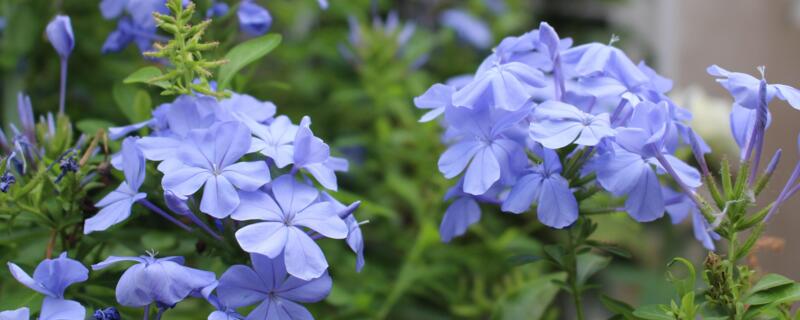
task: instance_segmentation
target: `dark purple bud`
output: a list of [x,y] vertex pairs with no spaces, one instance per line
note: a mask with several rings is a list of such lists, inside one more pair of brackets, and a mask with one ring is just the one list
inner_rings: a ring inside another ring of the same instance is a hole
[[71,24],[71,19],[67,16],[61,15],[57,15],[47,26],[46,30],[47,38],[62,59],[67,59],[73,50],[75,45],[74,36]]
[[121,316],[118,310],[114,307],[108,307],[108,308],[96,310],[93,315],[94,319],[95,320],[121,320]]
[[16,179],[14,175],[7,171],[1,176],[0,177],[0,192],[6,193],[12,184],[16,183]]
[[63,158],[60,160],[59,165],[61,172],[56,178],[55,183],[59,183],[63,177],[67,174],[71,172],[76,172],[79,170],[79,166],[77,162],[74,157],[70,155],[69,157]]

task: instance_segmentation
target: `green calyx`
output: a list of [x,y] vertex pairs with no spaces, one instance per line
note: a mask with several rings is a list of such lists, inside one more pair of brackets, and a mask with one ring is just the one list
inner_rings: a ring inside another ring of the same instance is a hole
[[228,93],[216,91],[210,87],[208,79],[214,77],[210,70],[225,64],[227,60],[205,60],[202,53],[214,49],[218,46],[218,42],[202,42],[202,36],[212,20],[207,20],[192,26],[190,22],[195,12],[195,4],[190,2],[184,7],[181,0],[169,0],[166,5],[172,14],[153,13],[157,26],[168,33],[172,34],[172,39],[165,44],[159,43],[154,44],[155,51],[145,52],[144,54],[149,57],[167,59],[170,63],[167,73],[146,80],[150,84],[163,84],[161,95],[177,95],[198,93],[219,98],[226,97]]

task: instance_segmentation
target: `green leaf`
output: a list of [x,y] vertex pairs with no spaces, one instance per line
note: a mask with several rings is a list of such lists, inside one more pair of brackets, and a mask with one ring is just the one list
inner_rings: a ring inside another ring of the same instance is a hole
[[760,291],[772,289],[777,287],[786,285],[794,283],[794,281],[781,275],[772,273],[763,276],[752,288],[748,291],[747,296],[749,296]]
[[115,125],[108,121],[100,119],[84,119],[77,122],[76,125],[79,131],[88,135],[94,135],[98,129],[104,129]]
[[603,294],[600,295],[600,300],[602,303],[608,310],[617,315],[621,315],[626,318],[632,318],[634,309],[628,304],[622,301],[615,299]]
[[152,101],[149,94],[144,90],[138,89],[128,86],[117,84],[112,89],[112,95],[119,108],[129,121],[133,123],[144,121],[152,117]]
[[236,74],[243,68],[249,64],[261,58],[273,50],[280,44],[282,37],[277,34],[269,34],[253,39],[249,40],[238,45],[233,48],[225,55],[226,63],[220,67],[218,74],[218,90],[221,91],[225,89]]
[[513,266],[518,266],[527,264],[542,260],[542,258],[541,257],[532,255],[525,254],[522,254],[518,255],[512,256],[508,258],[508,263]]
[[694,267],[692,263],[688,260],[684,258],[678,257],[669,262],[667,266],[669,268],[673,267],[677,262],[685,266],[687,271],[687,276],[683,278],[675,277],[671,271],[667,271],[667,277],[670,282],[675,286],[678,296],[682,297],[690,293],[694,294],[694,290],[696,282],[696,272]]
[[135,95],[133,101],[131,110],[126,114],[132,122],[136,123],[139,122],[144,121],[152,117],[152,103],[150,95],[146,91],[142,90],[138,90]]
[[773,305],[791,302],[800,300],[800,284],[794,283],[790,284],[772,288],[773,289],[758,291],[745,299],[745,304],[754,305],[761,305],[768,304]]
[[563,262],[564,254],[563,250],[560,246],[554,245],[547,245],[543,247],[543,250],[548,259],[551,262],[558,266],[563,266]]
[[632,256],[630,252],[625,249],[618,246],[613,245],[595,241],[587,241],[587,244],[595,248],[606,252],[613,255],[626,259],[630,259]]
[[609,257],[602,256],[592,253],[585,253],[577,256],[577,274],[576,279],[578,284],[582,285],[586,283],[593,275],[607,266],[610,262],[611,258]]
[[161,76],[162,72],[159,68],[152,66],[147,66],[142,68],[135,71],[123,80],[123,83],[127,84],[142,83],[147,84],[151,84],[163,88],[167,88],[169,85],[169,83],[165,81],[161,81],[154,83],[150,83],[150,79]]
[[540,277],[522,286],[517,290],[510,292],[499,299],[493,311],[491,319],[500,319],[504,320],[519,319],[540,319],[560,289],[553,281],[562,281],[566,279],[566,274],[562,273],[557,273]]
[[646,320],[674,320],[674,317],[668,314],[664,307],[661,305],[646,305],[636,309],[633,313],[635,317]]

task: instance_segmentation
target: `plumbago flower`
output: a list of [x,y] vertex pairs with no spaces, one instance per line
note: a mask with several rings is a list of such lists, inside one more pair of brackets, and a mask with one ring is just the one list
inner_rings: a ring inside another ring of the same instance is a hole
[[273,259],[281,254],[286,262],[286,268],[289,273],[298,278],[308,280],[321,276],[327,268],[327,262],[320,248],[303,228],[308,228],[321,235],[329,238],[344,239],[349,234],[347,225],[338,214],[332,203],[328,201],[318,201],[320,197],[319,192],[312,187],[297,181],[291,175],[284,175],[271,183],[271,196],[263,192],[248,193],[244,202],[232,215],[233,219],[244,221],[249,220],[259,220],[259,222],[243,227],[235,233],[241,247],[247,252],[263,254]]
[[[241,248],[247,252],[285,261],[285,272],[297,279],[312,281],[326,275],[328,263],[316,241],[322,238],[344,239],[357,256],[356,267],[360,271],[364,264],[363,252],[364,246],[360,224],[353,214],[360,203],[345,205],[315,187],[312,178],[324,188],[335,191],[338,187],[335,171],[347,170],[347,160],[331,156],[329,146],[312,133],[310,119],[306,117],[298,124],[294,124],[285,116],[275,116],[275,105],[249,96],[233,93],[230,98],[218,100],[207,96],[179,96],[175,101],[161,105],[153,111],[153,118],[138,124],[111,129],[117,138],[134,133],[144,127],[150,128],[150,135],[142,138],[125,138],[122,153],[114,156],[112,162],[126,173],[126,180],[144,179],[127,177],[141,162],[129,163],[129,159],[158,161],[158,170],[163,174],[161,185],[166,206],[181,217],[188,218],[195,225],[213,237],[222,239],[218,232],[233,232]],[[128,192],[113,216],[121,221],[129,215],[130,205],[134,199],[147,208],[178,223],[182,223],[146,199],[139,199]],[[214,317],[242,318],[233,306],[219,296],[203,296],[219,310]],[[215,230],[193,211],[197,210],[215,220],[220,229]],[[249,223],[224,223],[219,220],[228,218]],[[200,201],[198,207],[191,204],[196,195]],[[269,178],[275,173],[280,173],[273,181]]]
[[316,278],[309,280],[304,280],[287,273],[283,258],[277,257],[273,259],[257,254],[251,254],[252,268],[244,265],[235,265],[229,268],[220,278],[216,291],[221,304],[234,308],[244,307],[259,304],[256,308],[252,310],[246,319],[313,319],[311,313],[300,304],[320,301],[326,297],[332,288],[332,280],[326,273]]
[[[45,295],[41,308],[40,319],[45,320],[76,319],[84,319],[86,311],[84,307],[75,301],[64,299],[64,292],[69,285],[88,280],[88,269],[78,261],[68,258],[66,252],[54,259],[46,259],[37,266],[32,277],[15,264],[9,261],[8,266],[13,277],[26,286],[33,290]],[[0,319],[27,319],[28,309],[24,308],[10,312],[0,313]]]
[[160,309],[169,309],[193,293],[215,284],[216,278],[215,274],[211,272],[195,269],[184,266],[184,259],[180,257],[155,258],[155,253],[143,256],[135,257],[123,257],[111,256],[99,263],[92,265],[92,270],[101,270],[120,262],[136,262],[136,264],[126,270],[122,275],[116,287],[116,298],[119,303],[125,306],[136,307],[143,307],[153,304],[157,305]]
[[124,140],[121,153],[123,170],[126,179],[113,191],[107,195],[96,204],[96,206],[102,208],[95,216],[86,220],[84,227],[84,233],[88,234],[94,231],[101,231],[106,229],[115,224],[125,220],[130,216],[132,205],[138,201],[146,198],[146,193],[137,192],[144,182],[145,174],[145,160],[142,153],[135,144],[136,138],[129,137]]
[[[448,178],[454,178],[466,171],[457,187],[463,194],[450,192],[447,198],[456,198],[442,223],[442,239],[447,240],[466,231],[466,227],[480,218],[479,202],[498,204],[505,212],[524,213],[535,203],[540,222],[554,228],[566,228],[579,218],[577,193],[596,192],[603,189],[626,200],[624,210],[634,219],[644,222],[660,218],[666,212],[659,175],[670,174],[659,159],[664,159],[687,187],[698,188],[701,174],[672,155],[681,145],[688,146],[690,137],[701,141],[685,123],[692,117],[663,94],[669,87],[660,76],[642,63],[637,66],[617,48],[597,43],[573,47],[571,39],[560,39],[552,27],[543,22],[539,28],[521,36],[505,38],[465,85],[437,84],[415,100],[417,107],[432,110],[420,121],[428,121],[444,114],[445,140],[451,145],[439,158],[439,170]],[[566,148],[573,151],[555,153]]]

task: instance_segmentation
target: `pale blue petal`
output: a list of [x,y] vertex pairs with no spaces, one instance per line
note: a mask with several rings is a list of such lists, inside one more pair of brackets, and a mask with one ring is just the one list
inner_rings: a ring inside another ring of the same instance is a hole
[[304,169],[310,173],[321,185],[327,189],[335,191],[338,189],[337,180],[334,170],[330,168],[326,165],[327,161],[323,163],[317,163],[306,165],[305,164]]
[[559,175],[554,174],[542,181],[540,195],[538,200],[537,214],[538,218],[543,224],[553,228],[561,229],[570,225],[576,221],[578,217],[578,204],[571,190],[570,191],[568,181]]
[[270,181],[270,171],[265,161],[254,161],[252,162],[243,162],[235,163],[226,167],[222,172],[222,176],[226,178],[235,186],[240,190],[249,191],[254,191],[256,190]]
[[466,167],[470,161],[481,148],[480,142],[473,140],[465,140],[449,147],[440,157],[438,161],[438,167],[441,173],[448,179],[452,178],[460,174]]
[[63,294],[67,287],[75,283],[88,280],[88,269],[79,262],[67,257],[66,253],[62,253],[58,258],[52,259],[47,259],[41,262],[34,271],[33,277],[42,287],[47,288],[54,298],[63,298]]
[[[145,271],[145,264],[136,264],[125,271],[120,278],[115,289],[117,302],[124,306],[135,307],[142,307],[148,305],[153,301],[151,296],[149,287],[150,283]],[[166,285],[164,282],[162,285]]]
[[39,320],[72,320],[85,319],[86,315],[86,310],[81,304],[75,301],[61,299],[48,297],[45,297],[42,304]]
[[499,180],[501,173],[500,165],[498,161],[490,148],[481,148],[474,157],[467,170],[464,182],[464,192],[475,195],[480,195],[486,192],[495,182]]
[[481,210],[477,203],[474,199],[468,197],[464,197],[456,200],[448,207],[441,222],[439,230],[440,236],[443,242],[450,242],[453,238],[464,234],[469,226],[479,221],[481,216]]
[[272,184],[272,191],[276,200],[283,210],[285,212],[298,212],[307,207],[318,198],[319,192],[313,187],[297,181],[291,175],[284,175],[274,180]]
[[92,270],[101,270],[106,268],[113,264],[121,262],[137,262],[141,263],[145,261],[139,257],[129,257],[109,256],[103,261],[99,263],[92,265]]
[[162,185],[165,190],[169,190],[179,196],[187,196],[193,194],[198,190],[209,180],[213,177],[212,173],[207,169],[195,167],[184,167],[173,171],[166,172],[162,180]]
[[0,320],[30,320],[30,311],[27,307],[23,307],[15,310],[4,311],[0,312]]
[[532,203],[538,199],[541,189],[543,178],[540,173],[531,173],[520,178],[514,185],[507,197],[503,202],[502,206],[502,210],[506,212],[510,212],[519,214],[528,211]]
[[260,277],[252,268],[242,265],[234,265],[227,270],[219,279],[219,284],[216,289],[219,299],[225,306],[235,308],[249,306],[268,299],[268,292],[274,289],[271,277]]
[[47,288],[46,288],[40,283],[35,280],[31,277],[23,270],[18,266],[11,262],[7,262],[11,275],[18,281],[22,284],[31,289],[47,296],[51,296],[55,297],[56,293],[53,292]]
[[138,148],[136,143],[137,139],[135,138],[126,138],[122,144],[122,163],[124,175],[127,182],[133,191],[138,191],[145,179],[145,159],[142,152]]
[[232,213],[234,209],[238,206],[240,202],[238,193],[233,185],[224,175],[210,177],[205,184],[203,195],[200,205],[200,211],[219,219],[225,218]]
[[[640,222],[647,222],[655,220],[663,216],[665,210],[663,197],[658,179],[654,171],[643,167],[634,188],[628,193],[628,197],[625,203],[625,208],[631,217]],[[629,170],[634,171],[635,167]]]
[[278,296],[295,302],[310,303],[321,301],[327,297],[331,290],[332,286],[332,280],[326,271],[322,276],[309,281],[304,281],[294,277],[288,278],[277,290]]
[[178,149],[182,144],[182,140],[169,137],[143,137],[135,142],[144,155],[147,160],[160,161],[175,157]]
[[253,192],[239,192],[240,204],[231,215],[231,218],[241,221],[252,220],[260,220],[278,222],[284,220],[284,213],[271,196],[261,191],[255,191]]
[[776,89],[777,95],[780,99],[785,101],[790,104],[794,108],[800,110],[800,91],[792,87],[785,85],[779,84],[771,85]]
[[673,155],[666,154],[665,157],[668,163],[670,164],[684,184],[693,189],[700,187],[702,184],[702,179],[699,171],[695,168],[687,164]]
[[303,231],[298,228],[289,228],[284,255],[287,272],[293,276],[303,280],[310,280],[319,277],[324,273],[328,266],[325,256],[317,244]]
[[319,202],[308,207],[297,213],[292,222],[297,225],[309,228],[328,238],[343,239],[347,237],[348,231],[347,225],[338,215],[332,205],[328,202]]
[[260,222],[243,227],[236,232],[235,236],[241,248],[246,252],[262,254],[273,259],[284,250],[288,240],[288,229],[296,229],[285,226],[282,222]]

